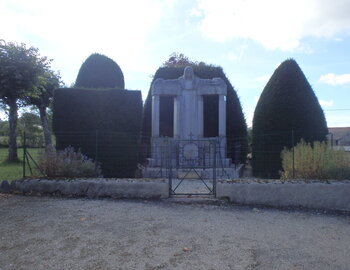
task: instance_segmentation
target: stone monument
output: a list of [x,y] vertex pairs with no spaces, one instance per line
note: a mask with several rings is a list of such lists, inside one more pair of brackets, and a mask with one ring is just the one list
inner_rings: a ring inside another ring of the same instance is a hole
[[[181,169],[193,167],[203,168],[200,172],[202,178],[211,178],[209,171],[204,169],[213,166],[225,171],[221,176],[222,178],[225,174],[228,178],[233,178],[238,176],[238,169],[232,165],[231,159],[226,158],[226,106],[227,84],[220,78],[206,79],[202,79],[195,76],[192,67],[189,66],[185,68],[183,76],[177,79],[172,80],[156,79],[151,87],[152,103],[152,120],[151,157],[148,161],[148,165],[143,171],[144,177],[165,177],[164,173],[159,174],[159,168],[163,168],[171,166],[174,170],[175,177],[179,172],[176,168]],[[204,138],[203,99],[207,95],[218,95],[218,137],[212,138]],[[160,137],[160,96],[170,96],[174,97],[174,116],[173,137]],[[217,176],[220,177],[219,171]]]

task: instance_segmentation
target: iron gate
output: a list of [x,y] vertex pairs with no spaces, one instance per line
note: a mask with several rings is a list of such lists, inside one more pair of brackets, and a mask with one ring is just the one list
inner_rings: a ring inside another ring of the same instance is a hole
[[169,196],[180,195],[211,195],[216,196],[216,171],[217,163],[218,141],[217,139],[205,139],[197,140],[190,139],[186,140],[175,140],[169,141],[168,151],[168,168],[169,190]]

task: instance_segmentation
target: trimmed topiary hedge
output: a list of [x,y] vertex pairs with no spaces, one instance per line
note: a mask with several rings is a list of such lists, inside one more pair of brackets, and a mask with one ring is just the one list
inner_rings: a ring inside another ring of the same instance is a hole
[[124,89],[125,86],[124,81],[124,77],[122,71],[116,62],[104,55],[96,53],[89,56],[82,65],[76,78],[75,87],[96,88],[117,88]]
[[104,177],[133,177],[137,164],[137,155],[140,136],[140,130],[142,115],[142,99],[140,91],[133,91],[113,89],[69,89],[58,89],[54,92],[53,115],[53,130],[56,137],[56,143],[57,149],[61,150],[71,145],[77,150],[81,148],[81,152],[101,164],[102,173]]
[[[217,77],[219,77],[223,79],[227,85],[226,127],[227,135],[227,150],[228,156],[234,160],[235,156],[235,145],[240,144],[240,154],[238,158],[240,163],[245,163],[247,152],[247,126],[239,99],[233,87],[223,71],[221,67],[202,64],[197,65],[192,65],[195,75],[204,79],[211,79]],[[217,129],[217,99],[210,97],[204,100],[206,104],[204,112],[204,116],[206,119],[207,126],[204,127],[204,134],[208,137],[216,133],[214,129]],[[142,125],[143,144],[149,144],[149,139],[151,136],[151,124],[152,106],[151,91],[150,89],[144,106]],[[183,75],[185,66],[181,67],[160,67],[155,74],[152,82],[159,78],[168,79],[176,79]],[[160,115],[170,115],[171,119],[172,106],[160,106]],[[168,121],[169,117],[160,117],[160,127],[164,126],[165,127],[169,126]],[[165,129],[164,134],[168,134]],[[159,131],[162,135],[162,130]],[[168,131],[171,127],[166,128],[168,129]]]
[[252,163],[254,176],[260,177],[279,178],[282,169],[281,158],[281,152],[284,147],[290,148],[296,145],[303,138],[306,142],[321,141],[325,140],[328,132],[325,117],[322,109],[315,94],[302,71],[294,59],[290,59],[285,61],[277,68],[264,89],[257,104],[254,114],[253,127]]

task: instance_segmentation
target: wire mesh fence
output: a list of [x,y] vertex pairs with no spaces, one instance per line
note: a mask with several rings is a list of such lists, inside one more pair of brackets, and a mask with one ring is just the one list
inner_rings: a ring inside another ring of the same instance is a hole
[[[165,143],[161,152],[152,145],[152,138],[138,133],[111,132],[98,130],[83,132],[72,132],[56,133],[52,139],[54,147],[59,151],[71,146],[77,151],[80,151],[95,163],[101,171],[103,177],[110,177],[127,178],[142,177],[142,167],[150,165],[153,157],[160,154],[169,152]],[[226,163],[218,166],[236,166],[240,164],[244,165],[246,169],[253,171],[253,176],[268,178],[281,178],[282,168],[281,152],[285,147],[293,150],[292,146],[296,145],[302,139],[310,143],[322,135],[314,132],[304,132],[301,138],[300,131],[292,130],[291,131],[267,134],[257,134],[248,144],[244,144],[245,138],[225,138],[224,150],[221,146],[219,142],[217,150],[222,155],[221,160],[225,160]],[[18,155],[23,166],[20,167],[22,177],[26,177],[31,176],[36,177],[45,176],[44,172],[40,170],[40,159],[45,151],[44,140],[43,136],[27,134],[20,134],[18,142]],[[0,162],[4,162],[7,157],[7,149],[5,144],[0,149]],[[332,134],[329,134],[325,137],[329,147],[335,147]],[[168,167],[167,160],[157,159],[162,162],[153,165],[161,169]],[[206,162],[205,152],[201,152],[203,156],[198,156],[198,161]],[[292,178],[295,177],[294,173],[295,169],[293,156],[292,161]],[[172,153],[179,153],[181,149],[172,149]]]
[[[327,168],[327,170],[343,170],[342,168],[348,166],[346,161],[336,160],[330,157],[335,150],[345,150],[343,149],[336,149],[334,139],[332,134],[324,132],[317,132],[310,130],[294,130],[292,129],[288,131],[278,132],[267,134],[253,134],[252,143],[252,168],[254,176],[266,178],[283,178],[287,176],[292,179],[303,178],[306,174],[300,170],[306,171],[321,170]],[[323,151],[315,150],[315,142],[322,142]],[[298,153],[295,153],[295,146],[302,142],[306,142],[302,148],[298,148]],[[285,173],[287,169],[289,173]],[[309,145],[309,150],[306,149]]]
[[[12,180],[21,178],[25,176],[31,175],[35,175],[37,176],[41,175],[38,170],[36,164],[41,152],[44,150],[43,143],[41,136],[29,134],[26,136],[28,140],[24,145],[24,134],[19,134],[17,138],[17,158],[16,156],[10,161],[9,157],[9,153],[8,138],[3,135],[0,146],[0,180]],[[24,169],[28,169],[26,173],[24,173]],[[24,167],[24,162],[26,163]],[[32,158],[28,157],[31,156]],[[26,147],[23,146],[26,145]]]

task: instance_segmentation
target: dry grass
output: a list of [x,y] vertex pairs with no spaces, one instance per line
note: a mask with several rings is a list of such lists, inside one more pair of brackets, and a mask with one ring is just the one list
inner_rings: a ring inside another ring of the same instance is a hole
[[[326,142],[314,142],[312,145],[302,140],[301,142],[294,147],[294,178],[307,179],[336,179],[340,180],[345,179],[350,179],[350,161],[349,157],[344,150],[338,150],[332,149]],[[282,176],[283,179],[291,179],[293,176],[293,149],[284,149],[281,154],[283,171]]]

